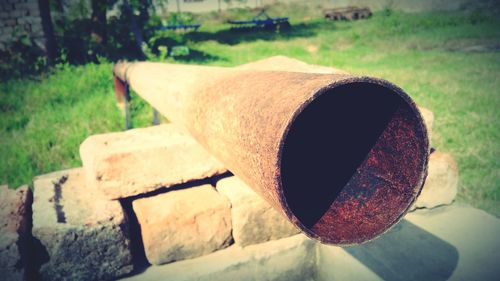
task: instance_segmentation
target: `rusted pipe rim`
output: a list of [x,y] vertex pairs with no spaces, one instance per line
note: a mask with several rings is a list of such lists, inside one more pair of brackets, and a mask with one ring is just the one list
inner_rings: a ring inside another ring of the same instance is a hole
[[419,194],[426,176],[429,150],[427,131],[419,111],[409,96],[401,89],[387,81],[368,77],[346,77],[318,90],[298,108],[285,129],[278,148],[278,193],[280,202],[286,214],[292,222],[309,236],[324,243],[340,245],[359,244],[370,240],[382,234],[401,219]]

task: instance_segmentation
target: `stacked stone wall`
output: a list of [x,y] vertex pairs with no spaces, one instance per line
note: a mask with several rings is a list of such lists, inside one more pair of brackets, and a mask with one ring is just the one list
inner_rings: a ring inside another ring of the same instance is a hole
[[44,38],[39,6],[37,0],[2,0],[0,3],[0,49],[5,47],[7,44],[16,40],[23,35],[27,35],[36,40],[40,40]]

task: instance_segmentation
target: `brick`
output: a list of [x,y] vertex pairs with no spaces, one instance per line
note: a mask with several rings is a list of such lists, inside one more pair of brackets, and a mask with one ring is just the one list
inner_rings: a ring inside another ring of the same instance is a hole
[[118,201],[109,201],[103,198],[101,194],[90,187],[85,185],[83,169],[77,168],[41,176],[34,178],[33,236],[40,244],[42,248],[38,253],[38,257],[48,257],[38,261],[41,265],[39,272],[42,280],[110,280],[128,273],[133,270],[127,219]]
[[456,163],[451,155],[437,151],[436,151],[429,156],[428,176],[420,194],[412,208],[432,208],[443,205],[451,204],[456,196],[458,187],[458,169]]
[[0,34],[0,42],[4,42],[8,43],[12,38],[12,36],[7,34]]
[[196,187],[171,191],[151,197],[143,198],[133,201],[133,209],[140,225],[146,257],[151,264],[157,265],[179,260],[201,256],[229,246],[231,239],[231,222],[230,205],[226,198],[217,193],[211,185],[203,185]]
[[26,15],[26,12],[24,11],[18,10],[14,10],[10,12],[11,17],[16,18],[18,18]]
[[87,174],[87,182],[98,187],[109,198],[114,199],[127,197],[152,191],[162,187],[166,187],[208,177],[225,172],[225,167],[208,153],[188,135],[173,125],[167,124],[148,128],[131,130],[124,132],[91,136],[83,142],[80,148],[80,155]]
[[1,10],[5,12],[10,12],[14,10],[14,6],[12,4],[8,3],[4,3],[2,4],[1,5]]
[[34,16],[39,17],[40,15],[40,13],[38,9],[31,9],[27,11],[27,15],[30,16]]
[[8,19],[4,21],[5,26],[9,26],[12,27],[16,26],[16,20],[14,19]]
[[0,276],[5,280],[25,280],[25,273],[29,232],[29,226],[30,208],[32,200],[32,194],[28,186],[22,186],[15,190],[8,189],[5,184],[0,187]]
[[33,24],[37,24],[40,25],[41,28],[41,22],[42,22],[40,17],[33,16],[31,17],[30,18],[29,22]]
[[39,11],[39,6],[37,2],[38,1],[31,1],[33,2],[28,2],[26,3],[26,7],[31,11]]
[[426,108],[422,107],[418,107],[422,116],[423,119],[426,126],[429,138],[429,140],[431,140],[433,135],[434,120],[434,116],[433,112]]
[[270,240],[274,240],[298,234],[300,231],[281,214],[259,196],[248,186],[235,176],[217,181],[217,190],[222,194],[228,198],[231,203],[231,208],[233,231],[233,236],[236,244],[243,246],[265,242]]

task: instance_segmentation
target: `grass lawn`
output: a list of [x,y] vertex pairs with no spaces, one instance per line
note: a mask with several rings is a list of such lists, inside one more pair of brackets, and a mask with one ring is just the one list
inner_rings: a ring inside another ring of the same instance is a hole
[[[185,43],[194,51],[192,56],[180,62],[232,66],[275,55],[285,55],[311,63],[341,68],[355,74],[384,78],[402,87],[421,105],[435,111],[435,124],[433,146],[442,151],[452,153],[458,162],[460,174],[459,200],[466,202],[500,216],[500,30],[499,16],[489,12],[441,12],[409,14],[387,11],[375,13],[371,19],[352,22],[326,22],[317,14],[276,8],[269,11],[272,16],[290,16],[293,29],[287,32],[271,32],[239,33],[229,32],[226,25],[212,15],[199,16],[203,24],[199,32],[185,35]],[[123,119],[115,105],[110,62],[80,66],[60,65],[50,73],[28,79],[3,81],[0,86],[0,181],[13,187],[30,183],[33,176],[52,171],[81,165],[79,157],[79,144],[91,134],[123,130]],[[136,97],[132,110],[134,127],[148,126],[151,121],[151,109]],[[250,13],[241,11],[224,15],[228,17],[245,17]]]

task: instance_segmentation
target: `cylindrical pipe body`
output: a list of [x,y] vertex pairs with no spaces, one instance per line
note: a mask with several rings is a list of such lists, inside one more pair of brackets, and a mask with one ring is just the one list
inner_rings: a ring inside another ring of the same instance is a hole
[[378,79],[340,74],[321,74],[275,71],[256,71],[231,68],[141,62],[137,63],[118,63],[113,73],[170,120],[186,128],[194,138],[267,201],[280,211],[309,236],[325,243],[344,245],[363,242],[378,236],[399,220],[413,202],[420,191],[426,175],[428,152],[427,133],[418,109],[403,91],[389,82]]

